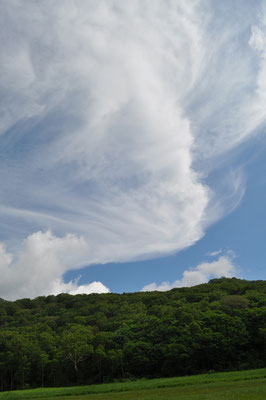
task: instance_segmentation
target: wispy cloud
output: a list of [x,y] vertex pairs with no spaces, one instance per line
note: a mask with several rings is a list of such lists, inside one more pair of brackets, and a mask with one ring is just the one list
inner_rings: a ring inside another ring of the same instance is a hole
[[28,241],[35,232],[51,230],[55,241],[67,237],[69,232],[82,239],[86,245],[82,259],[72,257],[72,263],[65,266],[64,270],[85,264],[127,260],[177,251],[193,244],[203,236],[207,226],[237,204],[243,195],[243,182],[232,174],[232,187],[236,195],[219,202],[216,195],[216,187],[209,188],[203,179],[217,166],[216,158],[230,151],[254,134],[265,120],[266,99],[265,38],[265,20],[261,2],[251,5],[249,1],[243,1],[233,9],[231,1],[219,2],[169,0],[97,1],[32,1],[9,0],[1,2],[0,25],[1,35],[0,114],[0,153],[1,203],[0,208],[1,240],[5,241],[16,257],[22,240]]
[[209,252],[208,251],[207,256],[214,257],[221,254],[223,252],[222,249],[219,249],[219,250],[211,252]]

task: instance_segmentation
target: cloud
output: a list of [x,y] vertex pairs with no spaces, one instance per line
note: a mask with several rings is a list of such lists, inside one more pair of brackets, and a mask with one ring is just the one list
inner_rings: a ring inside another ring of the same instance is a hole
[[221,254],[223,251],[224,250],[220,249],[219,250],[211,252],[209,252],[208,251],[207,256],[214,257]]
[[236,258],[237,258],[237,254],[232,250],[226,250],[220,249],[216,251],[211,251],[206,254],[207,256],[211,257],[215,257],[219,255],[223,254],[228,258],[232,260]]
[[69,269],[76,268],[85,261],[83,258],[87,253],[87,246],[83,238],[68,234],[61,238],[53,236],[51,232],[46,232],[37,232],[29,236],[24,242],[19,252],[16,257],[9,253],[3,244],[0,245],[0,271],[1,275],[0,288],[1,297],[10,300],[12,300],[23,297],[35,297],[39,295],[57,294],[63,292],[74,294],[83,293],[102,293],[109,292],[109,289],[100,282],[95,282],[85,285],[79,285],[77,280],[64,283],[62,278],[64,273]]
[[[72,233],[76,239],[82,237],[87,248],[81,261],[74,250],[71,265],[67,262],[64,269],[90,264],[132,260],[174,252],[190,246],[201,238],[209,225],[234,208],[243,196],[243,183],[238,174],[232,173],[227,192],[235,194],[219,200],[219,181],[208,187],[206,179],[217,166],[224,167],[221,158],[252,136],[265,121],[266,97],[265,92],[266,72],[264,58],[265,14],[260,1],[251,6],[249,1],[243,1],[233,9],[230,1],[219,2],[174,0],[134,0],[130,2],[102,0],[70,1],[33,1],[9,0],[1,3],[0,30],[3,39],[0,45],[0,177],[1,181],[0,196],[0,240],[18,260],[20,247],[40,232],[52,231],[55,244]],[[53,258],[55,248],[48,249]]]
[[79,280],[76,280],[65,283],[62,280],[54,282],[53,290],[52,294],[68,293],[73,295],[80,294],[84,294],[99,293],[97,294],[105,293],[109,293],[110,291],[107,287],[100,282],[96,281],[88,284],[79,284]]
[[172,283],[167,282],[163,282],[159,285],[152,283],[145,286],[141,291],[165,291],[180,287],[189,287],[208,282],[212,278],[228,277],[232,277],[237,274],[237,270],[232,261],[232,259],[227,256],[220,256],[217,261],[210,262],[206,262],[202,263],[197,266],[184,271],[182,278]]
[[[2,112],[5,116],[1,128],[0,146],[3,154],[0,164],[4,183],[2,190],[1,219],[5,232],[4,240],[16,237],[21,239],[35,231],[50,229],[60,235],[72,232],[85,238],[90,248],[88,263],[126,260],[179,250],[196,242],[204,233],[202,224],[209,198],[209,190],[192,167],[191,149],[194,141],[189,120],[182,105],[182,97],[196,79],[198,59],[201,55],[200,30],[196,7],[189,8],[181,1],[174,14],[159,1],[143,3],[135,0],[130,7],[121,1],[113,3],[102,1],[72,2],[68,5],[60,1],[52,4],[30,1],[26,7],[14,0],[3,7],[2,28],[7,38],[2,50],[5,72]],[[195,61],[188,70],[192,57]]]

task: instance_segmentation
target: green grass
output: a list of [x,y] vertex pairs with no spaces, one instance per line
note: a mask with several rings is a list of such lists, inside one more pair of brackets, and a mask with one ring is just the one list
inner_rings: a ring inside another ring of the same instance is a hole
[[169,378],[165,378],[149,380],[140,380],[133,382],[129,382],[62,388],[45,388],[21,391],[5,392],[0,393],[0,400],[36,399],[45,400],[148,400],[172,400],[176,399],[181,400],[266,400],[266,369],[244,371],[196,375],[187,377]]

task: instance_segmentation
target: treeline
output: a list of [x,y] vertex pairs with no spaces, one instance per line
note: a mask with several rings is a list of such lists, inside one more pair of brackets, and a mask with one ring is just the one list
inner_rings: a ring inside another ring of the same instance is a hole
[[76,295],[61,294],[57,296],[39,297],[33,300],[27,298],[11,302],[0,299],[0,389],[4,390],[42,386],[63,386],[77,384],[87,384],[120,379],[185,375],[211,371],[221,371],[266,367],[266,282],[223,278],[212,280],[208,283],[189,288],[174,289],[167,292],[151,292],[122,294]]

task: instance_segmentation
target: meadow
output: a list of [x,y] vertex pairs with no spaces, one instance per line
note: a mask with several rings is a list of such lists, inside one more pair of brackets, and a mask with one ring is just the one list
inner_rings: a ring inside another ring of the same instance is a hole
[[253,370],[219,373],[205,374],[183,377],[154,379],[150,380],[139,380],[131,382],[119,382],[107,384],[59,388],[41,388],[29,390],[22,390],[0,393],[0,400],[22,400],[26,399],[53,400],[152,400],[172,400],[176,399],[181,400],[266,400],[266,369],[259,369]]

